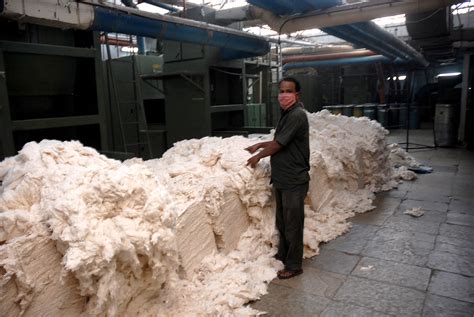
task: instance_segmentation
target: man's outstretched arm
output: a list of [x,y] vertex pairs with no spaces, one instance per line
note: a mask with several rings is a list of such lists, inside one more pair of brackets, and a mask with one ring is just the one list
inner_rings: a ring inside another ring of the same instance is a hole
[[250,158],[248,159],[247,164],[254,168],[259,161],[261,159],[265,157],[270,156],[276,153],[281,150],[282,146],[277,141],[274,140],[258,143],[247,148],[245,149],[251,153],[255,153],[258,149],[262,149],[262,150]]

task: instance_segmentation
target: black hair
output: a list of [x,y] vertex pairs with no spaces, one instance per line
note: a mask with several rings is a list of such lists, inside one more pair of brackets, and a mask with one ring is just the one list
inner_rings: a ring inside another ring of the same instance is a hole
[[295,86],[295,90],[296,92],[300,92],[301,88],[299,81],[292,77],[283,77],[279,82],[279,86],[283,81],[292,82],[293,82]]

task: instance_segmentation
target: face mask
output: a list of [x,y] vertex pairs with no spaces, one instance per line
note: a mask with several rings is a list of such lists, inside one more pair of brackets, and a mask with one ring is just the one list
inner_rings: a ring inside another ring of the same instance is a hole
[[296,94],[294,93],[279,93],[278,98],[279,103],[281,108],[284,110],[288,109],[291,106],[295,103],[296,103]]

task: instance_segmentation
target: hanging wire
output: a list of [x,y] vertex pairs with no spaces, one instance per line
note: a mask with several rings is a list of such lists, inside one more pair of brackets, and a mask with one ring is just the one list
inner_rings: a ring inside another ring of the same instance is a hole
[[406,20],[405,24],[412,24],[421,22],[429,19],[442,10],[444,10],[444,8],[439,8],[426,17],[423,18],[415,21],[410,21]]

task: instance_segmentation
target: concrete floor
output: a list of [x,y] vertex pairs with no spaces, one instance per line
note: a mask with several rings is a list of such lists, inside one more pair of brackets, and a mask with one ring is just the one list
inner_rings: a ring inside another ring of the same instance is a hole
[[[304,274],[289,280],[273,280],[269,286],[269,293],[250,306],[265,311],[271,316],[441,316],[474,316],[474,152],[453,148],[438,148],[408,151],[422,163],[434,168],[434,173],[419,175],[418,181],[402,183],[398,189],[378,194],[375,202],[377,209],[351,218],[353,226],[348,233],[322,246],[320,255],[304,261]],[[409,143],[432,145],[433,139],[431,130],[414,130]],[[415,218],[402,213],[410,207],[420,207],[426,212],[421,218]],[[389,142],[405,142],[405,130],[393,130],[389,138]]]

